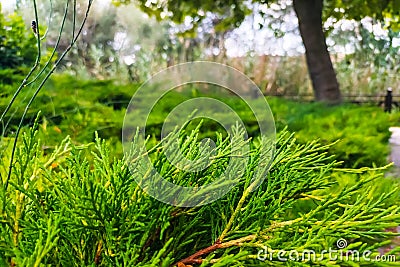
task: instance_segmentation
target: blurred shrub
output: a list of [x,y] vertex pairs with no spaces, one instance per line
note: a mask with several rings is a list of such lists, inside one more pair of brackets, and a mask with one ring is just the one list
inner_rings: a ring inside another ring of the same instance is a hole
[[[45,145],[51,147],[62,140],[66,135],[70,135],[73,141],[79,143],[94,141],[94,132],[98,131],[100,137],[112,140],[115,148],[119,147],[123,118],[130,99],[138,88],[139,84],[121,85],[111,80],[100,81],[94,80],[77,80],[75,77],[63,74],[55,74],[38,96],[28,113],[25,123],[31,125],[39,109],[42,115],[40,134],[45,141]],[[296,138],[302,143],[318,138],[323,145],[338,141],[336,145],[329,148],[329,152],[335,155],[338,160],[344,161],[344,166],[349,167],[371,166],[374,164],[380,166],[387,164],[387,156],[389,152],[388,141],[390,134],[388,128],[400,123],[400,113],[388,114],[376,107],[347,104],[336,107],[328,107],[318,103],[300,103],[278,98],[268,98],[275,120],[279,132],[285,127],[296,133]],[[165,119],[172,109],[181,103],[193,97],[206,96],[201,92],[190,88],[181,92],[172,91],[161,98],[151,113],[146,128],[146,133],[158,139]],[[254,137],[258,135],[258,125],[251,111],[244,102],[235,97],[228,97],[224,95],[209,94],[208,96],[219,99],[236,111],[243,121],[250,136]],[[215,121],[204,119],[201,129],[200,138],[215,138],[215,132],[219,132],[226,136],[225,130]],[[8,115],[5,121],[10,121],[10,126],[7,130],[10,134],[19,122],[26,101],[22,97],[17,100],[15,107],[19,107]],[[15,88],[11,87],[4,87],[4,91],[0,93],[0,110],[4,110]],[[194,129],[200,120],[192,122],[188,127],[189,131]],[[28,87],[24,94],[30,94]],[[136,109],[140,112],[140,106]]]
[[[36,38],[32,31],[28,30],[22,17],[18,14],[14,13],[6,17],[0,12],[0,69],[13,68],[23,65],[31,65],[35,60],[37,47],[36,44]],[[1,5],[0,10],[1,11]]]
[[299,141],[303,143],[315,139],[319,139],[321,143],[327,144],[338,141],[336,145],[332,146],[329,151],[336,156],[338,160],[344,161],[345,166],[350,167],[370,166],[374,164],[381,166],[387,164],[387,158],[389,151],[388,140],[390,136],[389,127],[398,124],[400,120],[399,113],[390,114],[384,113],[381,109],[371,106],[361,106],[350,104],[334,107],[328,107],[318,103],[298,103],[276,98],[269,99],[269,102],[276,118],[276,123],[279,129],[287,125],[290,131],[294,131]]

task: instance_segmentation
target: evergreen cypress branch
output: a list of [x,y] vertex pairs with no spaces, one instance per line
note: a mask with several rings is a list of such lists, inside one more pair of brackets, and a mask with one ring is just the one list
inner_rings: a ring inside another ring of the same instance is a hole
[[[248,165],[241,173],[236,186],[222,198],[208,205],[189,208],[177,208],[159,202],[148,196],[135,181],[134,177],[140,173],[131,172],[122,160],[112,159],[107,143],[97,137],[93,145],[75,146],[67,139],[50,155],[43,154],[34,131],[27,131],[17,150],[17,158],[9,188],[6,193],[8,200],[0,219],[0,258],[8,267],[12,262],[20,266],[24,258],[47,265],[76,266],[182,266],[190,265],[213,266],[233,266],[282,265],[276,253],[282,249],[300,252],[306,249],[313,249],[321,260],[313,263],[321,266],[344,265],[349,262],[339,260],[333,262],[320,252],[328,247],[334,247],[338,238],[345,238],[350,243],[344,252],[356,249],[360,251],[371,250],[376,256],[376,249],[385,245],[397,234],[385,230],[400,223],[400,208],[390,198],[398,192],[396,188],[383,194],[374,194],[373,183],[382,177],[382,169],[370,169],[352,174],[340,172],[340,166],[314,142],[304,145],[297,144],[287,132],[279,136],[275,157],[265,180],[253,191],[255,169],[262,157],[261,140],[251,140]],[[158,171],[168,175],[167,179],[186,185],[199,185],[213,180],[214,174],[222,171],[229,157],[217,157],[210,169],[195,173],[180,171],[166,161],[164,151],[175,144],[171,142],[162,144],[148,154]],[[191,158],[199,158],[201,144],[194,133],[188,145],[183,138],[179,144],[185,144],[184,154]],[[357,177],[354,182],[346,186],[339,185],[334,179],[335,175],[352,175]],[[256,253],[265,248],[271,253],[272,260],[261,262]],[[223,155],[228,148],[229,143],[222,139],[215,144]],[[16,216],[20,235],[14,240]],[[310,261],[292,263],[301,266],[308,266]],[[142,155],[142,151],[137,147],[134,157]],[[54,236],[52,243],[45,243],[49,236]],[[51,223],[53,230],[48,227],[50,220],[58,223]],[[255,175],[265,175],[263,170]],[[16,215],[18,204],[21,212]],[[135,164],[138,169],[146,167]]]

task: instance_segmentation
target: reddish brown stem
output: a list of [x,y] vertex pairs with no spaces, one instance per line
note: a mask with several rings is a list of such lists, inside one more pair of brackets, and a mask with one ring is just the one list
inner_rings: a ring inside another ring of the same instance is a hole
[[[201,264],[204,260],[200,257],[206,254],[216,251],[214,250],[226,248],[234,246],[241,246],[246,242],[250,242],[258,238],[258,236],[254,234],[252,235],[246,236],[241,238],[229,241],[223,243],[219,240],[218,240],[212,245],[199,251],[188,257],[172,265],[173,266],[183,267],[187,264]],[[265,239],[269,239],[271,237],[269,236],[264,236],[261,238]]]
[[221,241],[219,240],[217,240],[214,244],[201,250],[182,260],[172,265],[173,266],[179,266],[179,264],[184,266],[187,264],[201,264],[203,260],[201,258],[202,255],[205,255],[210,253],[221,247]]

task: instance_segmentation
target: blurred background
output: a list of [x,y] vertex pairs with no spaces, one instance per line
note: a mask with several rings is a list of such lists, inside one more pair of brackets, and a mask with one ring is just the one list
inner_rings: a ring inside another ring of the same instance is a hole
[[[222,7],[214,12],[200,10],[194,3],[174,1],[124,1],[94,0],[80,37],[38,95],[23,120],[23,125],[31,125],[40,109],[40,136],[45,142],[44,149],[51,149],[67,135],[79,144],[94,141],[94,131],[112,143],[116,154],[121,155],[120,141],[123,117],[132,95],[139,86],[157,72],[175,64],[197,60],[207,60],[227,64],[245,73],[256,83],[267,98],[274,115],[278,132],[286,127],[302,142],[318,139],[325,145],[340,140],[330,151],[348,167],[383,165],[388,162],[390,127],[400,125],[398,107],[394,105],[392,114],[383,113],[383,106],[387,88],[391,87],[395,104],[399,102],[400,78],[400,32],[395,1],[389,1],[378,17],[376,10],[383,2],[325,2],[322,17],[324,34],[344,104],[336,107],[328,107],[316,102],[305,55],[305,51],[292,1],[287,0],[267,2],[261,1],[204,1],[204,10]],[[1,0],[0,31],[0,112],[4,111],[19,85],[35,62],[37,51],[37,39],[30,26],[35,17],[31,0]],[[52,65],[71,42],[74,18],[78,26],[83,20],[88,1],[76,0],[76,17],[73,16],[73,1],[53,1],[37,1],[42,57],[38,67],[48,74],[49,68],[44,68],[47,60]],[[148,133],[157,136],[168,113],[178,104],[204,93],[198,88],[189,88],[165,96],[150,120]],[[6,115],[2,126],[3,136],[11,136],[15,133],[27,103],[40,82],[40,78],[30,82],[17,98],[11,110]],[[257,125],[250,111],[239,101],[224,98],[225,102],[238,112],[247,126],[250,136],[257,135]],[[202,137],[213,137],[221,129],[214,123],[205,121]],[[62,35],[60,29],[66,9],[68,10]],[[169,11],[159,7],[160,3],[169,5]],[[52,58],[53,47],[57,47]]]
[[[68,73],[80,78],[101,80],[112,79],[123,82],[142,82],[161,69],[178,63],[196,60],[210,60],[227,64],[239,69],[255,81],[266,95],[277,95],[300,99],[312,99],[312,86],[309,80],[302,41],[299,33],[297,20],[291,1],[280,1],[267,5],[260,1],[247,3],[250,10],[241,23],[221,24],[224,16],[205,11],[199,24],[190,16],[183,16],[181,24],[168,19],[169,14],[159,14],[166,19],[159,21],[140,10],[137,2],[124,3],[107,0],[96,0],[82,34],[72,51],[63,62],[62,67],[58,72]],[[366,16],[358,20],[326,18],[324,24],[328,47],[337,75],[342,95],[352,101],[366,101],[373,97],[372,101],[376,101],[385,91],[387,87],[393,87],[395,96],[400,85],[398,77],[400,65],[400,32],[392,27],[387,27],[379,20]],[[31,1],[17,0],[1,0],[2,12],[3,36],[14,39],[21,48],[32,47],[24,51],[16,48],[12,51],[1,50],[1,70],[32,64],[35,42],[34,36],[18,32],[27,29],[34,18]],[[55,45],[66,1],[39,1],[39,9],[40,25],[47,34],[44,40],[43,50],[50,49]],[[65,27],[66,31],[58,48],[61,53],[68,45],[72,17],[68,18]],[[78,0],[78,17],[82,18],[87,1]]]

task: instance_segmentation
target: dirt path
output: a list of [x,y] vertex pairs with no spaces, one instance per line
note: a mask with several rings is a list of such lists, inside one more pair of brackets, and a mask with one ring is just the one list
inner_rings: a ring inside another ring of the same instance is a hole
[[[389,140],[389,144],[391,152],[390,151],[389,162],[394,162],[394,168],[387,173],[387,176],[397,177],[400,178],[400,127],[390,127],[389,129],[392,133],[392,134]],[[399,246],[400,246],[400,237],[395,237],[392,244],[383,248],[378,249],[382,255],[383,254],[390,252],[394,247]],[[388,229],[387,230],[387,231],[400,233],[400,226],[392,228]]]
[[392,133],[392,134],[389,140],[389,144],[391,148],[391,151],[389,161],[392,161],[397,168],[400,168],[400,127],[390,127],[389,129]]

